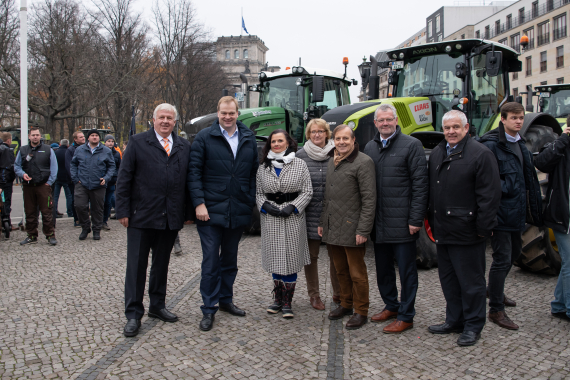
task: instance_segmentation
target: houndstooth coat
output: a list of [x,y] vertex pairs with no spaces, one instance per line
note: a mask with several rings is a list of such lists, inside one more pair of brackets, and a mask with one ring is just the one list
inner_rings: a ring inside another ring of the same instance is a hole
[[287,275],[300,272],[304,266],[310,264],[305,217],[305,209],[311,200],[313,191],[309,172],[305,162],[295,157],[289,164],[285,164],[279,176],[275,173],[274,167],[261,164],[258,170],[256,180],[256,199],[258,210],[267,200],[265,194],[278,192],[289,193],[299,192],[298,197],[291,202],[286,202],[280,205],[269,201],[280,209],[292,204],[297,208],[298,213],[285,218],[281,217],[276,217],[260,212],[261,224],[261,256],[263,269],[270,273],[282,275]]

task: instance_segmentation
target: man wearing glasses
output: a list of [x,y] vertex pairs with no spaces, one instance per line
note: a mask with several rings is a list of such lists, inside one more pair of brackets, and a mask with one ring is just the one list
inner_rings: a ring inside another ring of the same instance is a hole
[[[364,153],[371,157],[375,163],[377,200],[374,227],[371,234],[374,244],[378,288],[385,305],[384,310],[371,318],[371,322],[382,322],[395,318],[397,320],[383,328],[383,333],[400,333],[413,327],[413,320],[415,313],[414,305],[418,286],[418,275],[416,265],[416,243],[427,208],[428,196],[428,178],[426,158],[421,142],[415,138],[401,133],[395,108],[389,104],[381,104],[375,111],[374,123],[378,131],[373,139],[365,146]],[[401,296],[399,301],[393,260],[397,261],[401,283]]]

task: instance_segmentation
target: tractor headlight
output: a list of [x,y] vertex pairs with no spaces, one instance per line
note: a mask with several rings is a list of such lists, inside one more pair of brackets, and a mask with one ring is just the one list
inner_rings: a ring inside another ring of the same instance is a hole
[[404,58],[404,53],[402,52],[400,53],[399,54],[399,58],[402,59]]
[[394,54],[392,54],[392,58],[395,59],[397,58],[397,56],[394,52]]
[[302,84],[302,78],[298,78],[296,81],[296,85],[299,86],[303,85]]
[[347,123],[347,127],[348,126],[352,129],[354,129],[356,127],[356,123],[354,121],[350,121]]
[[462,46],[461,44],[456,44],[455,46],[457,50],[461,50]]
[[449,45],[445,47],[445,52],[450,53],[452,51],[452,47]]
[[260,80],[261,79],[263,79],[267,78],[267,76],[265,72],[261,72],[259,75]]

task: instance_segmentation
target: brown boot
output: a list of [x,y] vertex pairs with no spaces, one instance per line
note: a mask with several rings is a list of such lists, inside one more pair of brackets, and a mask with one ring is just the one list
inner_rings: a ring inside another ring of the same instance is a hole
[[387,325],[383,330],[384,333],[391,333],[395,334],[397,333],[401,333],[406,330],[413,328],[413,323],[408,323],[403,321],[397,320]]
[[365,324],[366,324],[368,320],[367,316],[364,316],[357,313],[355,313],[349,320],[346,325],[346,329],[351,330],[359,329],[360,328]]
[[311,297],[310,300],[311,305],[314,309],[319,310],[325,310],[325,306],[319,296],[315,297]]
[[498,325],[503,328],[511,330],[518,330],[519,326],[514,323],[506,314],[504,311],[501,311],[493,313],[489,312],[488,319],[492,322]]
[[348,309],[341,306],[339,306],[339,307],[329,313],[328,317],[330,320],[334,320],[343,318],[346,315],[352,315],[353,313],[353,309]]
[[377,322],[381,322],[394,318],[396,318],[398,314],[397,312],[393,312],[386,309],[381,312],[372,316],[371,321],[377,323]]

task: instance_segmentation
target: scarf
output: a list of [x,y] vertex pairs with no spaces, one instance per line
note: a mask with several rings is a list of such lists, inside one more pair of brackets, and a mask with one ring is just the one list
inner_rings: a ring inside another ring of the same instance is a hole
[[347,152],[346,153],[341,155],[336,148],[334,151],[334,161],[335,167],[339,165],[341,161],[345,159],[354,151],[355,145],[353,145],[351,149]]
[[307,140],[304,145],[303,148],[309,157],[310,158],[315,161],[324,161],[329,159],[328,153],[334,148],[334,142],[330,138],[328,143],[322,148],[314,144],[311,140]]
[[295,152],[292,151],[286,150],[280,153],[276,153],[271,150],[268,152],[267,159],[270,160],[272,165],[276,168],[283,168],[284,164],[287,164],[291,162],[295,157]]

